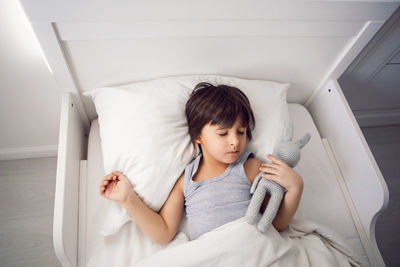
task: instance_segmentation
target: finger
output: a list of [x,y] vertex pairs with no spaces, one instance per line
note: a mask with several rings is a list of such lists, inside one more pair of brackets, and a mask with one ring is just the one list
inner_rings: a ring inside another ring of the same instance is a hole
[[127,180],[127,177],[123,174],[122,174],[118,176],[118,180],[122,181],[123,179],[124,181]]
[[119,179],[125,175],[121,172],[115,171],[112,172],[113,178],[111,179],[116,180],[121,180]]
[[103,196],[105,192],[105,187],[100,187],[99,190],[101,196]]
[[279,165],[275,163],[265,163],[261,165],[261,167],[266,168],[270,168],[272,171],[272,169],[276,171],[282,172],[283,170],[283,166]]
[[273,163],[280,165],[286,165],[286,163],[280,159],[270,154],[268,154],[267,157],[271,160],[272,160]]
[[100,187],[104,186],[107,182],[108,184],[108,180],[104,179],[100,182],[99,187]]
[[264,167],[268,167],[278,169],[280,169],[281,166],[275,163],[267,163],[265,162],[263,163],[259,166]]
[[104,176],[103,180],[111,180],[112,178],[112,174],[107,174],[109,175]]
[[260,167],[259,170],[264,172],[277,175],[278,173],[279,175],[279,170],[275,169],[276,168],[266,167]]
[[277,182],[278,178],[279,180],[278,176],[270,174],[263,174],[262,176],[263,178]]

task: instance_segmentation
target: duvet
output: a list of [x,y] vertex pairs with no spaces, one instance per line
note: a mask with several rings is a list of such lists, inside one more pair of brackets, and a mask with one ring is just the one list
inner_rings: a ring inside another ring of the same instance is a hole
[[259,232],[256,227],[247,223],[243,217],[218,228],[192,241],[185,241],[185,238],[179,238],[168,247],[144,259],[133,265],[142,267],[159,266],[231,266],[283,266],[361,266],[356,257],[337,233],[319,224],[309,221],[293,220],[287,229],[279,233],[273,226],[265,233]]

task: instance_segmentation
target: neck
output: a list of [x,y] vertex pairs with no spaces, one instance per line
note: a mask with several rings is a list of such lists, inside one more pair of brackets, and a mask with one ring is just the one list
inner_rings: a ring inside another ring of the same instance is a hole
[[227,168],[229,165],[229,164],[218,161],[203,152],[203,155],[200,162],[200,165],[205,168],[211,171],[211,172],[220,174],[224,172]]

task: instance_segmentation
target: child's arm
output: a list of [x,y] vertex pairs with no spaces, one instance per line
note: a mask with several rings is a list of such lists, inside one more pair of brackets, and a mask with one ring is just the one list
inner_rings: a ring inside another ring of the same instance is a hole
[[302,193],[303,189],[303,181],[300,175],[284,162],[281,160],[271,155],[268,155],[268,158],[272,160],[272,163],[262,163],[259,169],[261,171],[266,172],[269,174],[264,174],[263,177],[274,181],[278,183],[287,190],[282,200],[281,205],[279,209],[275,218],[272,223],[278,231],[282,231],[288,226],[294,215],[298,207]]
[[122,203],[129,214],[136,222],[143,231],[153,240],[161,244],[165,244],[171,241],[178,230],[182,215],[184,202],[183,187],[183,183],[184,173],[180,176],[159,213],[155,212],[146,206],[133,189],[132,186],[126,176],[119,172],[114,172],[104,177],[100,185],[100,194],[104,197]]

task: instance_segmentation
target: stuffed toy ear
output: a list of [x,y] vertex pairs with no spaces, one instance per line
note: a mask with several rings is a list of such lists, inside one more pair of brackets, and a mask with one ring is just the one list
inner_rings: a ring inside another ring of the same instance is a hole
[[283,138],[283,141],[291,141],[293,137],[293,127],[294,129],[293,122],[291,121],[289,121],[286,125]]
[[311,138],[311,135],[308,133],[306,133],[303,137],[296,141],[296,144],[300,150],[303,146],[304,148],[304,145],[308,143]]

